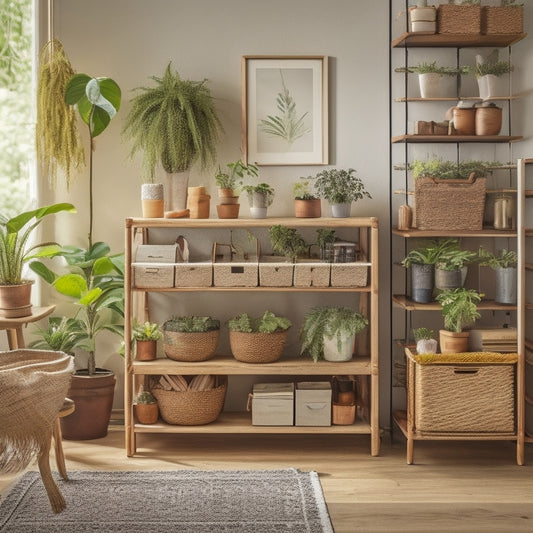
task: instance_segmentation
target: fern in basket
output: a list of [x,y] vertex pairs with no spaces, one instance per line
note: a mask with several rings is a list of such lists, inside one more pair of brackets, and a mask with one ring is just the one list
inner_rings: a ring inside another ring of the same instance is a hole
[[275,316],[275,314],[267,310],[262,317],[257,318],[251,317],[246,313],[237,316],[228,321],[228,327],[230,331],[233,331],[249,333],[253,332],[268,333],[275,333],[275,332],[288,330],[292,324],[288,318]]

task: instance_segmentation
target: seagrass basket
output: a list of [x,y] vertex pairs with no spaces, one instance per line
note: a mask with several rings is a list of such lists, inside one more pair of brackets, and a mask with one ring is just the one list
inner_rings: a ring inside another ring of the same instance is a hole
[[217,376],[216,387],[212,389],[204,391],[195,390],[177,391],[167,391],[157,387],[152,388],[152,393],[156,398],[158,402],[161,417],[166,423],[174,425],[185,425],[187,426],[208,424],[216,420],[222,411],[224,405],[227,389],[227,376]]
[[456,34],[481,34],[481,6],[476,6],[445,4],[439,4],[437,11],[437,33]]
[[178,361],[191,362],[204,361],[213,357],[216,351],[218,343],[220,331],[215,330],[204,332],[177,332],[165,330],[163,344],[165,355],[169,358]]
[[414,226],[420,230],[473,230],[478,231],[483,228],[483,219],[485,206],[486,184],[486,178],[476,178],[472,177],[467,180],[440,180],[432,178],[420,178],[415,178],[414,205]]
[[229,331],[229,337],[232,354],[239,361],[249,363],[269,363],[277,361],[281,357],[287,338],[288,330],[271,333]]
[[482,33],[487,35],[502,34],[519,34],[523,32],[523,6],[509,7],[511,6],[484,6],[482,9]]

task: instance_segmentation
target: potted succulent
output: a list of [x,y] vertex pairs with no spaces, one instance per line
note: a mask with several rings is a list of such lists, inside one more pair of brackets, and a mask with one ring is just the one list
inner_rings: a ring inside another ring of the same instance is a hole
[[247,313],[243,313],[230,319],[228,323],[230,345],[233,356],[239,361],[249,363],[269,363],[277,361],[281,356],[287,339],[288,331],[292,325],[291,321],[285,317],[277,316],[267,309],[261,317],[250,317]]
[[418,354],[433,353],[437,353],[437,341],[434,337],[434,330],[424,327],[422,327],[413,329],[413,333],[414,339],[416,343],[416,350]]
[[481,316],[477,309],[477,305],[481,302],[482,295],[472,289],[461,288],[445,289],[437,296],[437,301],[442,305],[442,314],[444,317],[444,329],[439,331],[440,347],[442,353],[454,353],[468,351],[469,332],[463,329],[470,326]]
[[308,353],[316,363],[320,359],[337,362],[348,361],[353,357],[355,337],[368,326],[368,319],[358,312],[346,307],[336,307],[321,306],[313,308],[306,313],[300,333],[302,343],[300,353]]
[[163,334],[159,325],[159,324],[146,321],[143,323],[134,323],[132,331],[132,335],[135,342],[135,352],[137,360],[147,361],[156,359],[157,353],[157,341],[163,337]]
[[150,391],[146,391],[141,387],[134,401],[134,413],[139,423],[144,424],[155,424],[159,417],[159,410],[157,400]]
[[168,358],[179,361],[204,361],[212,358],[215,354],[218,344],[220,329],[220,321],[209,316],[174,316],[163,323],[164,352]]
[[300,178],[302,180],[294,184],[293,189],[294,202],[295,216],[299,218],[316,218],[321,217],[321,202],[320,198],[314,195],[312,191],[309,179]]
[[355,173],[357,172],[352,168],[346,169],[336,169],[324,169],[317,174],[311,179],[315,179],[314,188],[320,198],[324,198],[330,203],[333,217],[348,217],[350,214],[351,203],[364,198],[372,198],[370,194],[367,192],[361,179]]
[[250,206],[250,213],[252,218],[266,218],[267,214],[267,208],[272,204],[274,195],[274,189],[266,183],[261,183],[257,185],[247,185],[243,186],[243,190],[247,193]]
[[131,155],[140,152],[144,152],[144,168],[149,180],[153,179],[157,165],[161,164],[167,175],[165,202],[167,211],[182,211],[186,210],[188,180],[190,167],[198,160],[204,169],[216,160],[216,145],[222,128],[216,111],[213,98],[207,85],[207,80],[199,81],[183,80],[169,62],[162,77],[152,76],[155,86],[136,88],[138,94],[132,98],[130,110],[125,120],[123,134],[126,139],[132,142]]
[[71,203],[59,203],[20,213],[14,217],[7,219],[0,214],[0,317],[13,318],[31,315],[31,292],[33,281],[24,277],[24,267],[27,262],[37,257],[45,257],[56,251],[60,246],[51,242],[29,246],[29,240],[35,230],[46,216],[63,211],[74,213],[77,211]]
[[514,305],[517,301],[517,269],[518,257],[515,251],[503,249],[496,254],[480,246],[478,253],[480,265],[490,267],[495,273],[495,302],[503,304],[509,304]]

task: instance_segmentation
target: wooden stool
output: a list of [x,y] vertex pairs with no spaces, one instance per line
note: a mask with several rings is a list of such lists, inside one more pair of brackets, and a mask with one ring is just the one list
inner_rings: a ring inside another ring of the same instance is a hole
[[57,469],[63,479],[68,480],[63,449],[62,446],[62,436],[60,419],[72,414],[75,410],[75,402],[69,398],[65,398],[63,405],[55,421],[53,431],[52,437],[54,441],[54,446]]

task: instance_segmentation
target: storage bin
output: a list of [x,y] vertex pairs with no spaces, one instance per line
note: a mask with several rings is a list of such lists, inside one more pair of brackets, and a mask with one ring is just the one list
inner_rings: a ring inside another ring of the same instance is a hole
[[437,9],[437,33],[458,34],[481,34],[481,6],[458,5],[450,4],[440,4]]
[[295,390],[295,426],[331,426],[331,408],[332,392],[330,382],[297,382]]
[[481,21],[482,33],[487,35],[502,34],[519,34],[523,32],[523,6],[482,6],[482,17]]
[[355,262],[351,263],[331,263],[331,274],[330,283],[332,287],[363,287],[367,285],[368,277],[368,268],[371,263]]
[[253,390],[251,402],[252,418],[252,425],[273,426],[292,426],[294,423],[294,383],[260,383],[253,385]]
[[329,287],[329,281],[331,268],[329,263],[319,263],[315,261],[298,261],[294,266],[294,280],[293,282],[295,287]]
[[174,285],[174,264],[154,263],[137,263],[133,265],[133,285],[137,288],[172,288]]
[[175,266],[175,276],[174,283],[175,287],[210,287],[213,283],[213,264],[209,261],[203,261],[205,262],[177,263]]
[[176,244],[172,244],[170,245],[139,245],[136,253],[135,262],[142,263],[176,263],[177,259],[178,248]]
[[293,280],[294,264],[290,262],[285,261],[283,257],[275,257],[263,256],[259,262],[259,285],[269,287],[289,287],[293,285]]
[[219,257],[217,253],[219,247],[227,246],[215,242],[213,245],[212,259],[213,267],[213,282],[214,286],[223,287],[257,287],[259,282],[258,277],[258,266],[259,248],[257,248],[257,254],[249,261],[239,261],[223,260],[219,262]]

